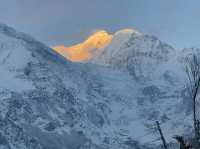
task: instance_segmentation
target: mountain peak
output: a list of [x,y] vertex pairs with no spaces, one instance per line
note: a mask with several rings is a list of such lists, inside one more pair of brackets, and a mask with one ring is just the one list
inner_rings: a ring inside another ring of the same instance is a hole
[[96,50],[103,48],[108,45],[111,41],[112,39],[112,35],[103,30],[99,30],[91,35],[84,41],[83,42],[69,47],[65,47],[64,45],[60,45],[53,47],[53,49],[68,59],[72,61],[83,61],[89,59]]
[[87,46],[90,46],[87,48],[91,49],[89,48],[97,48],[97,49],[105,47],[111,40],[112,39],[112,35],[111,35],[105,31],[103,30],[102,30],[95,32],[95,33],[88,37],[88,39],[83,43]]
[[126,28],[128,29],[122,29],[116,32],[114,35],[125,34],[134,34],[141,35],[141,33],[134,29]]

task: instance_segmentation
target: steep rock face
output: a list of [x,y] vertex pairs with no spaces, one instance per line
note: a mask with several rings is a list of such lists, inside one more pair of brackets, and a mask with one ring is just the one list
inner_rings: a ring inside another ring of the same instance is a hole
[[[13,29],[4,25],[0,25],[0,71],[1,75],[0,84],[0,96],[1,108],[0,119],[1,127],[0,131],[1,137],[0,146],[6,148],[34,149],[47,148],[51,149],[62,148],[74,148],[83,147],[89,141],[83,133],[72,129],[67,133],[67,128],[62,133],[62,127],[71,127],[71,125],[75,125],[80,118],[80,112],[78,106],[75,110],[75,105],[77,105],[77,97],[73,94],[73,90],[66,87],[65,83],[70,85],[70,79],[66,82],[60,79],[62,75],[66,74],[70,64],[63,58],[41,43],[22,33],[18,33]],[[60,128],[60,133],[55,133],[55,131]],[[79,141],[75,142],[77,138]]]

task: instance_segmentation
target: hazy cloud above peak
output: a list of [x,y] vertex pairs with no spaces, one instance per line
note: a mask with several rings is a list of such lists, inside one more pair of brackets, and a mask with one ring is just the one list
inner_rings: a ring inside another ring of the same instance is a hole
[[51,46],[59,44],[71,45],[80,42],[92,32],[99,29],[107,30],[109,32],[113,32],[125,28],[132,28],[137,29],[141,32],[158,36],[161,39],[177,47],[196,46],[200,46],[199,36],[200,32],[199,28],[200,24],[199,18],[200,14],[199,8],[200,4],[200,0],[169,0],[165,1],[161,0],[152,0],[154,1],[146,0],[1,0],[0,11],[0,22],[5,23],[18,29],[18,30],[26,32],[32,35],[36,38]]

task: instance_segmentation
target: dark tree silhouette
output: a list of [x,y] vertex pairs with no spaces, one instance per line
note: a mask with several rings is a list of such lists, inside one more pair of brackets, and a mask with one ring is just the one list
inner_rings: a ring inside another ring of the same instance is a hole
[[187,61],[186,70],[189,81],[189,91],[191,96],[192,102],[193,108],[192,106],[193,112],[193,124],[195,136],[195,144],[200,144],[198,143],[199,141],[199,124],[196,115],[196,111],[197,97],[200,86],[200,61],[197,55],[193,54],[192,56],[187,59]]
[[180,149],[190,149],[193,147],[191,145],[187,144],[182,136],[175,136],[174,138],[180,145]]

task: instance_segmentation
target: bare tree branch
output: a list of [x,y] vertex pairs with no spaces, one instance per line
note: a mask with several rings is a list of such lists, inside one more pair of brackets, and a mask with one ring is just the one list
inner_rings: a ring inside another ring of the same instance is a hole
[[193,125],[195,133],[195,137],[196,141],[198,141],[200,136],[199,135],[199,131],[200,131],[197,126],[197,125],[196,108],[198,92],[200,87],[200,62],[199,58],[195,55],[193,53],[193,56],[188,58],[187,60],[186,71],[189,81],[189,91],[191,95],[191,97],[193,104]]

